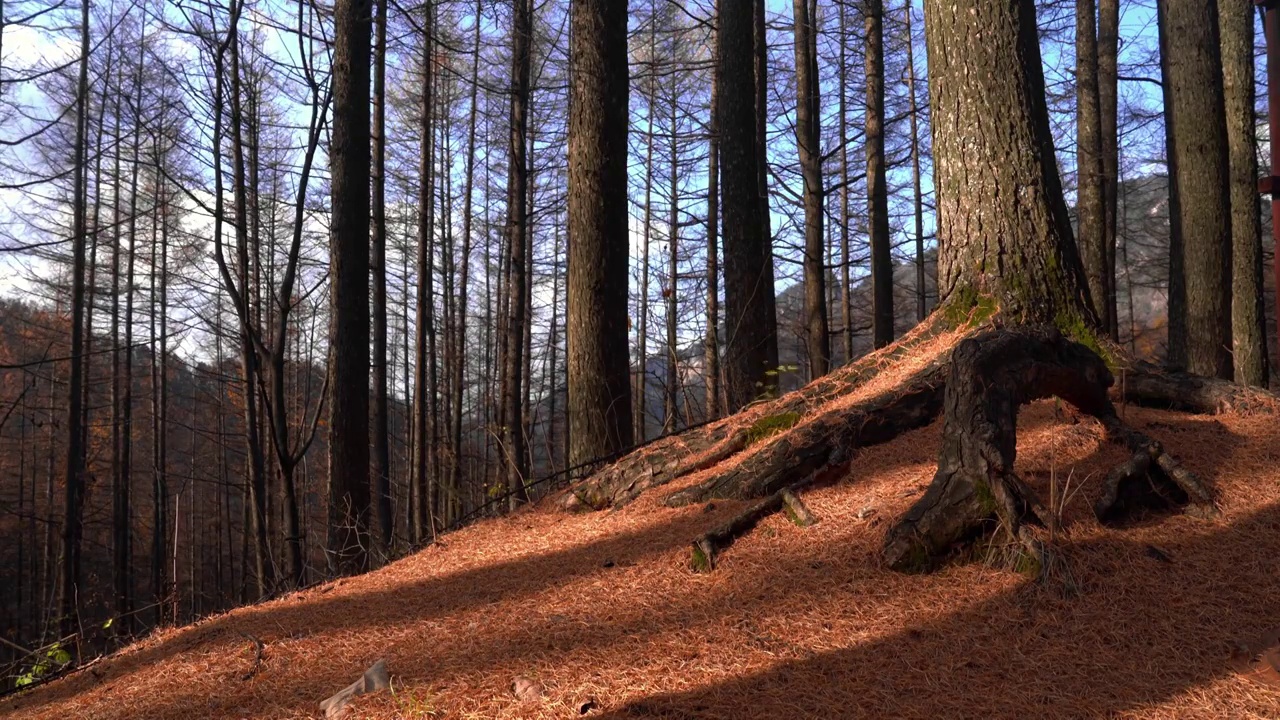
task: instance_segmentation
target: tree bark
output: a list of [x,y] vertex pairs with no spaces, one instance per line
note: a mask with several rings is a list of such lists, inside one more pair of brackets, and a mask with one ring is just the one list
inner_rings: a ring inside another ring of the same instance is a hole
[[912,167],[912,182],[915,254],[917,322],[923,322],[928,312],[926,290],[926,277],[924,251],[923,207],[921,180],[921,153],[919,145],[919,108],[917,102],[914,51],[915,40],[912,28],[913,0],[906,0],[904,14],[910,132],[910,147]]
[[1234,377],[1237,383],[1266,387],[1268,383],[1268,365],[1266,341],[1260,205],[1255,183],[1258,173],[1256,131],[1254,52],[1254,11],[1247,3],[1219,0],[1218,5],[1226,123],[1228,136],[1232,273],[1231,278],[1232,295],[1231,304]]
[[373,72],[373,124],[371,133],[373,166],[372,217],[373,346],[372,373],[374,399],[373,428],[373,474],[377,499],[376,506],[382,556],[387,557],[391,554],[394,530],[391,491],[391,469],[388,382],[387,333],[388,325],[387,296],[385,184],[386,126],[386,95],[385,91],[387,0],[375,0],[375,52]]
[[796,121],[796,140],[803,182],[804,226],[804,283],[805,321],[810,380],[824,375],[830,370],[830,343],[826,298],[825,239],[823,226],[824,208],[820,119],[821,115],[820,87],[817,64],[815,19],[809,16],[809,0],[794,0],[793,5],[797,100]]
[[1073,241],[1050,133],[1033,3],[1028,0],[1001,3],[990,0],[967,0],[959,4],[927,0],[925,6],[937,196],[940,303],[971,304],[976,294],[989,293],[1000,302],[1002,312],[1011,318],[1090,328],[1097,324],[1087,301],[1083,270]]
[[893,280],[893,265],[888,214],[888,197],[884,143],[884,56],[883,33],[883,0],[866,0],[864,14],[866,38],[865,79],[866,102],[865,131],[866,171],[868,202],[868,225],[870,233],[872,291],[873,301],[873,341],[876,348],[884,347],[894,340]]
[[332,572],[342,575],[362,572],[368,568],[370,496],[369,483],[369,275],[370,85],[372,6],[371,0],[337,0],[334,10],[335,22],[333,65],[333,117],[330,155],[332,212],[330,262],[331,294],[330,349],[329,420],[329,526],[328,549]]
[[1104,174],[1099,91],[1099,56],[1096,29],[1096,8],[1094,0],[1076,0],[1076,86],[1077,108],[1077,241],[1091,300],[1104,333],[1111,315],[1106,303],[1111,296],[1105,225]]
[[726,339],[724,361],[727,408],[732,413],[769,391],[777,361],[776,322],[770,240],[763,232],[767,219],[761,196],[763,172],[759,164],[762,152],[758,127],[757,85],[758,70],[756,30],[753,14],[755,3],[722,1],[719,6],[720,36],[719,86],[721,129],[721,191],[722,195]]
[[718,28],[714,31],[708,128],[707,234],[706,265],[707,289],[707,325],[705,339],[705,360],[704,369],[706,420],[716,419],[721,416],[722,401],[719,328],[720,315],[719,304],[720,273],[719,260],[719,231],[720,227],[719,182],[720,141],[721,125],[719,114],[719,78],[720,34]]
[[573,69],[570,105],[569,144],[569,257],[567,337],[568,341],[569,467],[617,452],[632,443],[629,349],[627,339],[627,242],[626,161],[629,82],[626,51],[627,4],[606,0],[574,0],[571,7],[572,39],[570,63]]
[[511,75],[511,113],[509,134],[507,231],[510,311],[507,319],[505,408],[506,486],[512,505],[528,498],[525,483],[528,477],[527,452],[522,407],[524,355],[524,337],[527,296],[526,281],[526,249],[528,214],[527,202],[528,182],[527,148],[532,30],[531,0],[514,0],[512,33],[513,47]]
[[1225,378],[1232,378],[1231,337],[1231,236],[1227,129],[1224,114],[1223,83],[1216,5],[1200,0],[1166,0],[1168,78],[1171,103],[1170,107],[1183,239],[1183,265],[1186,294],[1186,326],[1187,370],[1199,374]]
[[1110,318],[1105,324],[1109,330],[1112,342],[1119,341],[1117,289],[1117,237],[1119,178],[1118,153],[1118,54],[1119,32],[1119,0],[1098,0],[1097,65],[1102,162],[1103,210],[1103,234],[1107,257],[1107,273],[1109,296],[1105,302],[1094,300],[1100,313],[1104,307]]

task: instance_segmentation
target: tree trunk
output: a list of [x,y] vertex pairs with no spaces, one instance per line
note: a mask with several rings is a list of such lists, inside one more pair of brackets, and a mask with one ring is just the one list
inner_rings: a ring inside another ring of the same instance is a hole
[[720,51],[719,30],[714,30],[708,129],[707,232],[706,267],[707,293],[704,377],[705,389],[706,420],[720,418],[722,389],[720,380],[719,301],[719,229],[720,224],[719,187],[720,136],[719,97],[719,59]]
[[1002,3],[991,0],[971,0],[958,4],[927,0],[925,6],[937,196],[940,303],[971,305],[978,294],[989,293],[999,301],[1002,313],[1010,317],[1090,330],[1097,324],[1087,299],[1083,271],[1076,251],[1059,180],[1048,117],[1033,3],[1029,0]]
[[753,3],[724,1],[720,5],[720,37],[719,88],[721,128],[721,181],[723,228],[726,338],[724,363],[728,412],[734,412],[770,390],[777,362],[776,323],[770,240],[763,232],[767,220],[761,197],[762,175],[759,163],[762,156],[758,133],[757,78],[757,42]]
[[923,322],[928,312],[926,292],[926,276],[924,254],[923,206],[921,180],[921,153],[919,145],[919,109],[917,103],[914,51],[915,40],[912,29],[912,0],[907,0],[904,12],[907,67],[907,85],[909,109],[910,135],[910,147],[912,167],[912,191],[913,195],[917,316],[917,322]]
[[1098,0],[1097,66],[1102,163],[1103,209],[1103,235],[1107,258],[1107,273],[1109,296],[1105,301],[1095,300],[1096,308],[1101,312],[1104,308],[1111,316],[1104,325],[1109,329],[1112,342],[1118,342],[1117,261],[1117,236],[1119,177],[1118,157],[1118,53],[1119,31],[1119,0]]
[[419,129],[420,142],[416,264],[417,283],[416,292],[414,360],[413,431],[411,473],[409,493],[410,545],[417,545],[431,533],[428,503],[431,450],[430,410],[432,403],[428,375],[429,335],[433,312],[434,299],[431,293],[431,245],[432,241],[431,200],[433,173],[430,148],[432,140],[434,48],[431,5],[424,8],[423,59]]
[[70,365],[64,515],[62,531],[62,570],[60,582],[59,621],[61,636],[65,637],[78,630],[78,603],[81,568],[82,506],[85,483],[85,453],[82,425],[82,359],[85,292],[85,266],[87,186],[85,180],[85,149],[88,109],[89,3],[83,2],[81,14],[81,56],[79,62],[76,107],[76,133],[73,151],[72,246],[72,275]]
[[884,103],[883,0],[866,0],[865,11],[866,52],[865,63],[865,90],[866,94],[865,139],[869,239],[871,252],[871,268],[873,311],[873,341],[876,348],[884,347],[894,340],[893,279],[894,273],[888,215],[888,198],[884,144]]
[[510,310],[507,320],[506,360],[505,415],[506,487],[513,505],[528,498],[525,486],[528,476],[526,441],[522,410],[524,337],[527,295],[526,282],[526,264],[528,169],[527,159],[528,109],[531,63],[532,12],[529,0],[514,0],[512,32],[513,49],[511,75],[511,113],[509,133],[507,230],[510,274],[509,295]]
[[570,467],[620,451],[632,443],[627,330],[628,244],[617,240],[627,235],[627,128],[629,80],[627,66],[627,5],[609,0],[574,0],[571,9],[571,65],[574,71],[571,89],[569,136],[569,249],[567,321]]
[[1171,39],[1168,15],[1169,0],[1156,0],[1157,27],[1159,42],[1166,167],[1168,190],[1168,210],[1169,236],[1167,361],[1173,366],[1185,367],[1188,359],[1187,293],[1185,274],[1183,218],[1179,179],[1180,175],[1175,138],[1171,65]]
[[329,414],[329,527],[328,550],[332,572],[343,575],[361,572],[368,568],[369,488],[369,233],[370,118],[369,113],[372,7],[371,0],[337,0],[334,11],[335,21],[333,67],[333,117],[330,156],[332,209],[330,263],[331,294]]
[[1168,48],[1167,57],[1174,145],[1180,205],[1186,299],[1187,369],[1194,373],[1230,379],[1233,375],[1231,351],[1231,230],[1227,131],[1224,113],[1223,82],[1216,5],[1197,0],[1167,0]]
[[841,276],[841,307],[844,356],[843,361],[846,365],[853,361],[854,346],[853,341],[853,311],[850,275],[851,269],[850,242],[850,202],[851,180],[849,171],[848,134],[848,64],[847,60],[848,26],[845,2],[839,2],[840,66],[838,74],[838,99],[841,182],[840,214]]
[[375,0],[375,51],[373,77],[372,177],[373,181],[372,206],[373,357],[372,364],[374,403],[373,432],[374,460],[373,471],[377,500],[376,505],[382,555],[390,556],[394,534],[394,520],[392,512],[387,342],[388,321],[386,279],[386,215],[385,210],[386,98],[385,87],[387,0]]
[[826,298],[824,257],[825,253],[825,240],[823,228],[824,202],[820,122],[821,112],[820,89],[816,52],[816,36],[815,19],[809,16],[809,0],[793,0],[797,100],[796,121],[796,140],[803,182],[804,226],[804,282],[805,320],[810,380],[825,375],[830,369],[830,344]]
[[1228,140],[1232,271],[1231,276],[1232,297],[1231,304],[1234,376],[1237,383],[1266,387],[1269,382],[1265,326],[1263,267],[1259,202],[1255,184],[1258,173],[1256,132],[1254,53],[1254,13],[1247,3],[1220,0],[1218,7],[1220,23],[1225,110]]
[[1099,92],[1099,59],[1094,0],[1076,0],[1076,76],[1077,122],[1077,241],[1091,299],[1104,333],[1111,315],[1106,303],[1111,295],[1105,231],[1104,175]]

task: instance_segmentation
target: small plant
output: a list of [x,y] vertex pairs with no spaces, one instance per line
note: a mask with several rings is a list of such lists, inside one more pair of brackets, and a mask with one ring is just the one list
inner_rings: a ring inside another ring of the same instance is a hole
[[71,662],[71,656],[58,642],[43,650],[43,655],[39,657],[26,673],[19,676],[15,682],[15,687],[19,688],[26,687],[35,683],[47,674],[64,666]]

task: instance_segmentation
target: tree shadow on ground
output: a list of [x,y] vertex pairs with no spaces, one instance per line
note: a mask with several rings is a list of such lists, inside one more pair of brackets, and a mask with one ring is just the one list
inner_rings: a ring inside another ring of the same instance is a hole
[[[770,657],[766,667],[707,677],[662,674],[644,685],[653,691],[610,690],[628,703],[606,709],[606,717],[1082,717],[1137,710],[1226,676],[1229,645],[1280,625],[1280,578],[1269,560],[1280,553],[1280,506],[1210,524],[1162,514],[1133,532],[1096,531],[1063,541],[1083,590],[1078,598],[1062,599],[1026,581],[967,605],[939,595],[938,610],[892,632],[831,651],[786,638],[786,608],[826,586],[848,598],[889,607],[940,586],[926,577],[884,588],[885,575],[860,548],[811,543],[791,548],[772,563],[751,562],[752,548],[732,550],[708,588],[667,564],[645,569],[647,578],[675,574],[674,596],[607,599],[626,583],[628,568],[683,549],[692,538],[742,506],[718,501],[712,514],[693,507],[647,526],[549,553],[535,554],[420,581],[344,580],[306,598],[305,604],[287,600],[233,613],[168,636],[101,665],[101,675],[85,671],[6,705],[17,717],[101,688],[95,701],[100,717],[296,717],[315,713],[317,700],[351,681],[374,659],[385,655],[393,672],[411,687],[432,688],[467,685],[477,676],[509,673],[516,667],[573,675],[570,665],[604,654],[616,665],[644,668],[651,659],[627,656],[648,639],[677,637],[697,657],[699,640],[730,618],[741,618]],[[239,680],[251,660],[229,672],[216,694],[195,685],[108,710],[113,683],[130,683],[130,674],[166,672],[165,662],[177,654],[219,649],[222,665],[245,642],[239,631],[269,640],[269,653],[286,657],[289,642],[321,634],[329,655],[307,658],[303,669],[269,659],[256,681]],[[519,598],[526,608],[553,598],[557,585],[570,584],[597,593],[586,616],[488,614],[487,608]],[[430,632],[421,624],[469,613],[490,619],[491,627]],[[1167,428],[1146,427],[1153,433],[1201,432],[1205,421],[1156,416]],[[1164,561],[1149,554],[1149,544],[1163,523],[1174,523],[1179,532],[1159,534]],[[466,536],[458,536],[444,552],[467,553]],[[750,630],[753,620],[770,628]]]

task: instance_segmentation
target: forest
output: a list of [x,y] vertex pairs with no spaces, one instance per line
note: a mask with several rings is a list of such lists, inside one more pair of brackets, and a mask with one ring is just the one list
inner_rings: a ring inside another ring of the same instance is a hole
[[[1280,581],[1265,565],[1280,499],[1274,462],[1280,401],[1270,389],[1280,344],[1270,114],[1280,114],[1280,11],[1271,0],[58,0],[0,0],[0,713],[21,717],[312,717],[468,717],[1082,717],[1268,717],[1280,712],[1280,624],[1268,602]],[[1178,671],[1139,671],[1125,652],[1186,659]],[[939,680],[925,669],[943,649],[971,655]],[[1018,673],[1041,689],[984,691]]]

